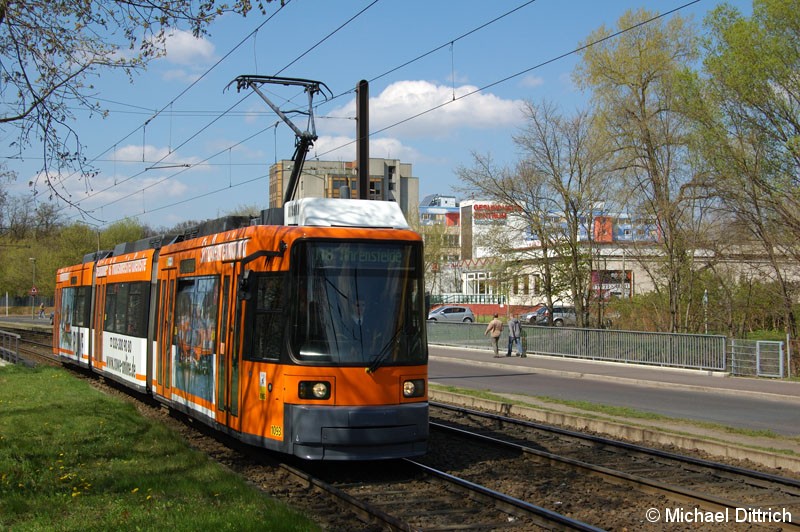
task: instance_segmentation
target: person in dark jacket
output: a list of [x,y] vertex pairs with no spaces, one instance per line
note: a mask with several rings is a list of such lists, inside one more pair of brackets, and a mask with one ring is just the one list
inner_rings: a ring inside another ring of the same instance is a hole
[[522,351],[521,336],[521,325],[517,316],[513,316],[508,324],[509,329],[508,338],[508,347],[506,356],[510,358],[512,350],[512,344],[516,349],[516,356],[522,357],[526,357],[526,354]]

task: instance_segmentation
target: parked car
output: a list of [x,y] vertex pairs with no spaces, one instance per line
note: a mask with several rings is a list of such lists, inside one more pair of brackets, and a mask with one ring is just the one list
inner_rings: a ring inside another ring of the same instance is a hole
[[429,312],[427,319],[431,321],[443,321],[466,322],[470,323],[475,321],[475,317],[471,309],[463,306],[454,306],[450,305],[437,308]]
[[[577,317],[574,307],[554,307],[553,312],[553,325],[557,327],[570,326],[574,327],[577,323]],[[549,325],[548,316],[548,311],[547,307],[543,307],[532,313],[526,315],[527,322],[536,325],[544,326]]]
[[546,307],[542,307],[532,311],[520,316],[520,321],[525,324],[531,324],[535,325],[537,322],[537,318],[540,313],[546,310]]

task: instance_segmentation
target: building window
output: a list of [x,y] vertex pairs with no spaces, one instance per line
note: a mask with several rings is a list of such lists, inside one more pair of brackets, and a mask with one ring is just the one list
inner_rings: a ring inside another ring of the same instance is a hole
[[466,279],[467,283],[466,292],[467,294],[480,295],[488,295],[493,294],[489,276],[484,272],[477,272],[475,273],[466,273]]

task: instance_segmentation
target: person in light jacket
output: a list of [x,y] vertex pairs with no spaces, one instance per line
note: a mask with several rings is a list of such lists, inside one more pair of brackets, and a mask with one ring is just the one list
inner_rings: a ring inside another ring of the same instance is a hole
[[502,322],[498,319],[498,315],[499,314],[495,313],[492,320],[489,323],[485,331],[485,336],[491,334],[493,348],[494,350],[494,357],[499,359],[499,338],[502,332],[503,326]]

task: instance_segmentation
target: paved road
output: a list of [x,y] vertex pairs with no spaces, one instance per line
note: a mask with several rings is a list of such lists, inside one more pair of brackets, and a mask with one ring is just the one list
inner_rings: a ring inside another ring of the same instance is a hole
[[771,430],[778,434],[800,436],[800,383],[725,377],[702,372],[679,371],[656,368],[627,367],[619,364],[595,363],[549,357],[509,358],[493,359],[488,352],[431,346],[430,379],[432,383],[479,390],[539,396],[625,407],[677,418],[711,422],[750,430]]

